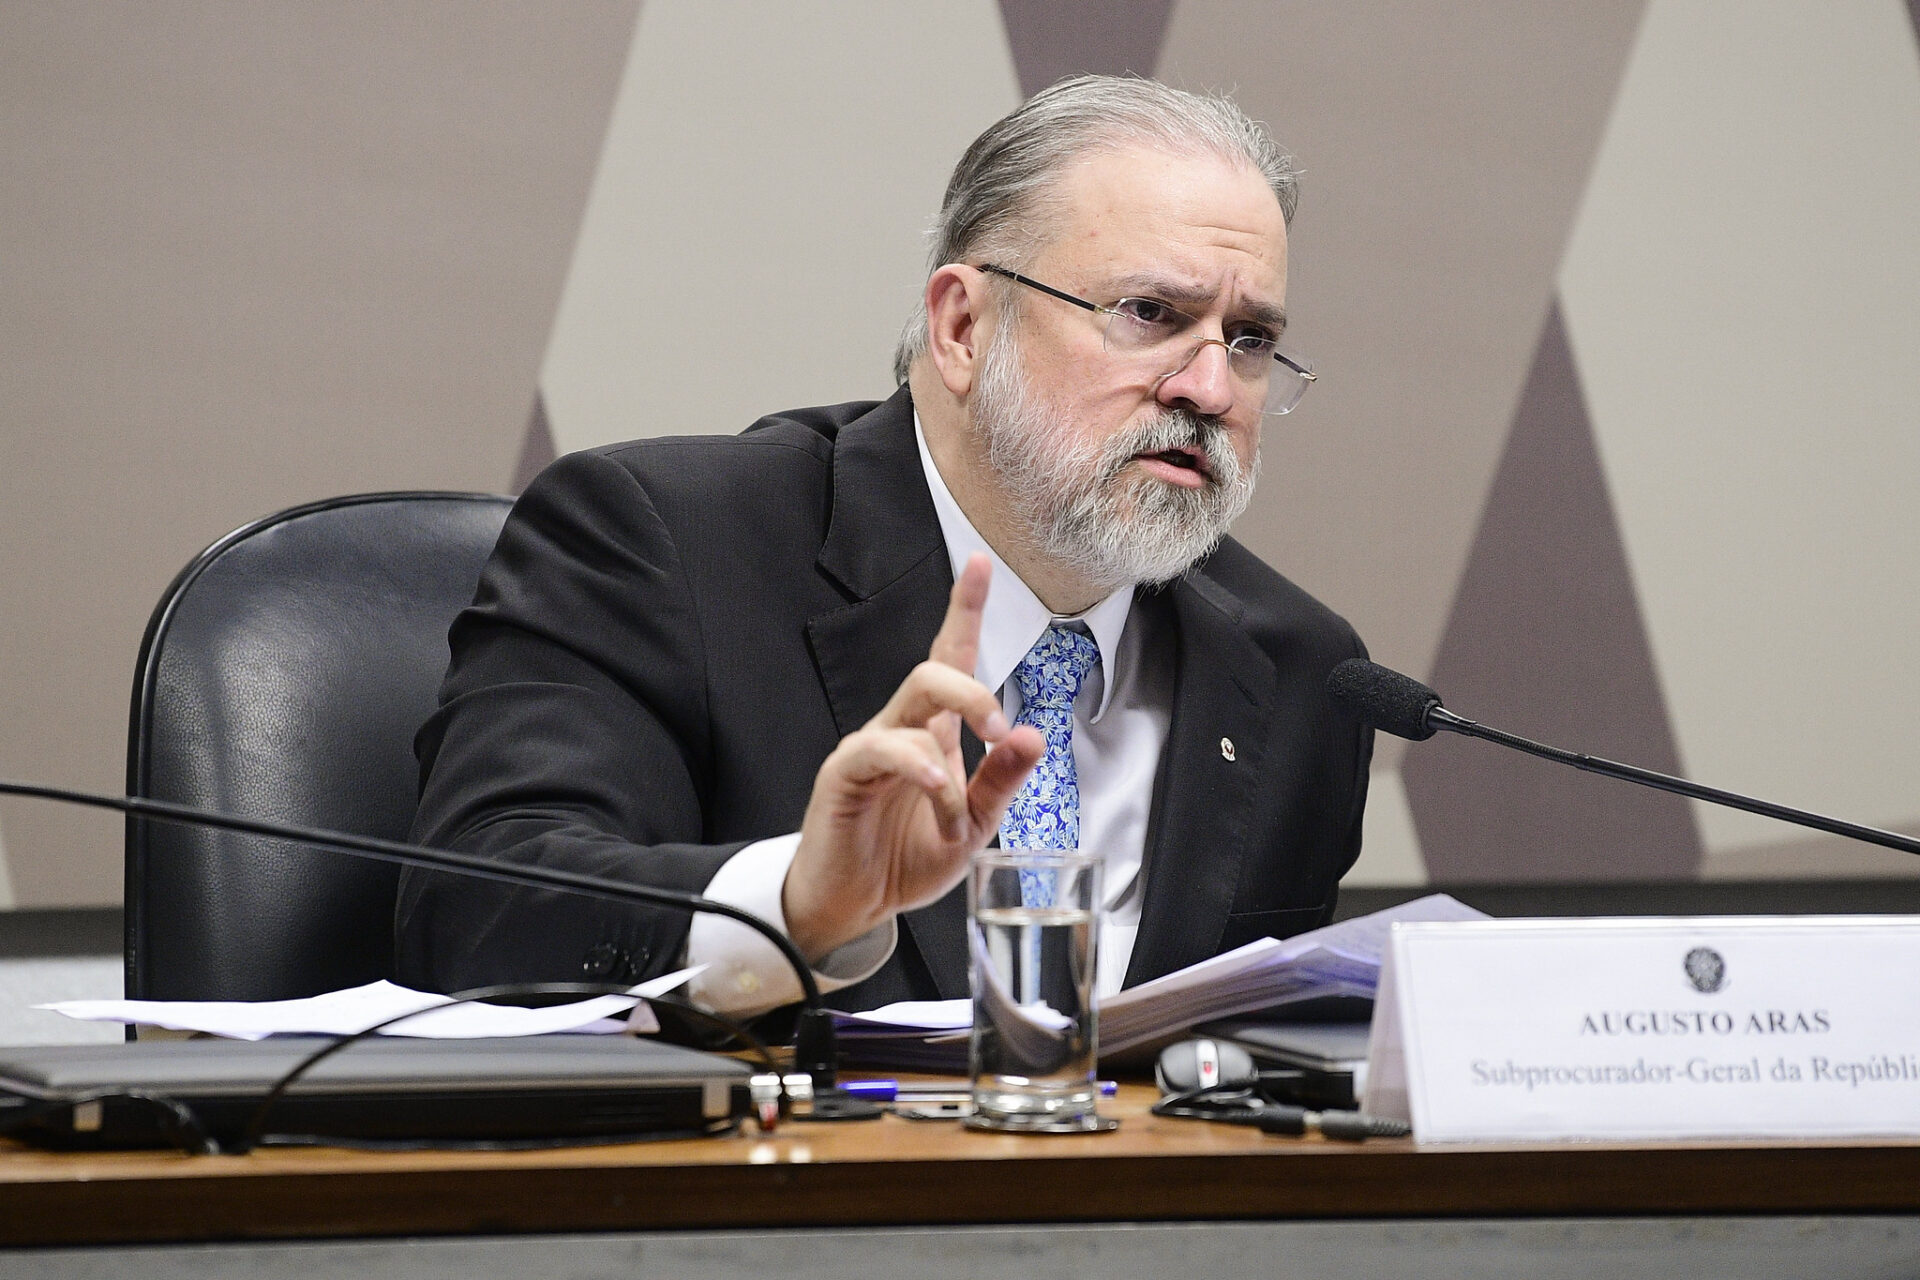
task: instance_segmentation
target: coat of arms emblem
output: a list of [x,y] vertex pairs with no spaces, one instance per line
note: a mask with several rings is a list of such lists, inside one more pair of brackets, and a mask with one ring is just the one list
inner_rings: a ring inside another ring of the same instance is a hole
[[1704,994],[1716,993],[1723,985],[1726,969],[1725,959],[1715,950],[1708,947],[1695,947],[1684,956],[1683,966],[1686,976],[1694,989]]

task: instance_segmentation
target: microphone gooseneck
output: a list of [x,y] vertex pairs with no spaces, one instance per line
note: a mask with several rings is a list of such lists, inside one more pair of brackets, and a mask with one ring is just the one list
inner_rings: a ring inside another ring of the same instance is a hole
[[[802,988],[807,1020],[814,1024],[814,1036],[822,1035],[818,1023],[826,1020],[829,1045],[831,1032],[818,985],[803,955],[789,937],[759,916],[732,905],[693,894],[539,866],[509,865],[485,858],[352,833],[284,824],[146,798],[103,795],[29,783],[0,780],[0,795],[16,795],[109,810],[156,821],[213,828],[295,842],[385,862],[437,870],[525,887],[534,886],[681,910],[715,914],[738,921],[765,937],[791,966]],[[823,1051],[817,1043],[811,1046],[816,1054]]]
[[1801,810],[1629,765],[1540,743],[1448,712],[1436,691],[1403,674],[1362,659],[1349,659],[1334,667],[1325,688],[1331,701],[1371,727],[1420,742],[1443,729],[1587,771],[1908,853],[1920,854],[1920,839]]

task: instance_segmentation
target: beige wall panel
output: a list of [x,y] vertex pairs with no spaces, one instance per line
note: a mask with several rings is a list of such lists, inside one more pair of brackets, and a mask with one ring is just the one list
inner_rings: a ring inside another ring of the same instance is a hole
[[646,0],[543,371],[542,384],[556,445],[563,452],[617,439],[675,433],[733,433],[772,410],[891,394],[891,348],[925,278],[923,233],[937,210],[947,174],[970,139],[1020,100],[997,6],[990,0],[932,5],[846,0],[793,5],[685,0]]
[[[1700,780],[1881,826],[1912,818],[1920,785],[1920,690],[1909,677],[1920,631],[1920,359],[1920,67],[1908,14],[1900,3],[1720,5],[1654,0],[1633,56],[1561,278],[1568,326],[1685,769]],[[1757,848],[1798,843],[1805,833],[1756,817],[1703,805],[1698,812],[1711,876],[1716,851],[1751,865]],[[1821,875],[1836,868],[1810,852],[1799,869]]]
[[[1325,375],[1298,412],[1267,429],[1261,493],[1237,531],[1255,550],[1348,615],[1381,661],[1420,676],[1429,671],[1553,292],[1555,272],[1640,8],[1640,0],[1564,5],[1488,0],[1469,5],[1308,3],[1303,0],[1180,0],[1159,65],[1161,77],[1188,87],[1236,87],[1238,100],[1300,156],[1307,175],[1293,238],[1289,306],[1301,344]],[[1382,740],[1383,763],[1398,761],[1403,744]]]
[[[1796,828],[1777,828],[1767,843],[1718,850],[1706,860],[1701,873],[1703,879],[1748,880],[1816,878],[1865,879],[1920,878],[1920,858],[1858,841]],[[1920,839],[1920,820],[1885,824],[1883,828]]]
[[[510,476],[632,24],[635,3],[286,3],[105,1],[0,6],[0,555],[0,772],[110,791],[122,786],[129,681],[143,624],[162,587],[197,549],[239,523],[295,502],[349,491],[417,486],[498,489]],[[117,902],[120,890],[120,823],[19,801],[3,810],[13,883],[22,906]]]
[[1363,848],[1355,865],[1342,880],[1342,885],[1356,887],[1420,885],[1431,879],[1421,855],[1419,841],[1403,780],[1399,771],[1376,762],[1370,775],[1367,805],[1363,819]]

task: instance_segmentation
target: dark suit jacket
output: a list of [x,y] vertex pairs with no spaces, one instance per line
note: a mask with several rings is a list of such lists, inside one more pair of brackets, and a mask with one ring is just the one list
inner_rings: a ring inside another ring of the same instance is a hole
[[[663,437],[563,457],[530,486],[511,515],[473,603],[454,624],[442,705],[417,736],[424,786],[413,838],[431,845],[696,891],[745,843],[798,829],[818,766],[839,740],[874,716],[928,647],[943,618],[952,571],[914,444],[910,400],[904,390],[887,401],[797,411],[763,419],[739,437]],[[1357,856],[1372,736],[1329,706],[1322,687],[1330,668],[1365,651],[1347,624],[1230,539],[1199,569],[1139,603],[1171,614],[1178,645],[1175,705],[1152,804],[1141,925],[1126,982],[1139,983],[1264,935],[1286,936],[1328,921],[1338,879]],[[442,991],[496,982],[643,977],[664,971],[682,955],[689,922],[681,914],[409,871],[396,920],[401,981]],[[833,1000],[840,1008],[967,993],[963,890],[905,917],[897,951],[877,975]]]

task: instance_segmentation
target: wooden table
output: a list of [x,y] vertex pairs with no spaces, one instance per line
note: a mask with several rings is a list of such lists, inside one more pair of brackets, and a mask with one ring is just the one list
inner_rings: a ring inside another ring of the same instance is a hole
[[987,1135],[964,1131],[956,1122],[795,1123],[769,1135],[506,1153],[370,1153],[331,1149],[269,1149],[243,1157],[192,1157],[168,1153],[65,1154],[0,1145],[0,1246],[806,1226],[1385,1218],[1920,1214],[1920,1142],[1611,1144],[1418,1148],[1403,1140],[1353,1144],[1265,1136],[1254,1130],[1151,1117],[1152,1088],[1125,1084],[1105,1109],[1123,1120],[1117,1133],[1064,1137]]

